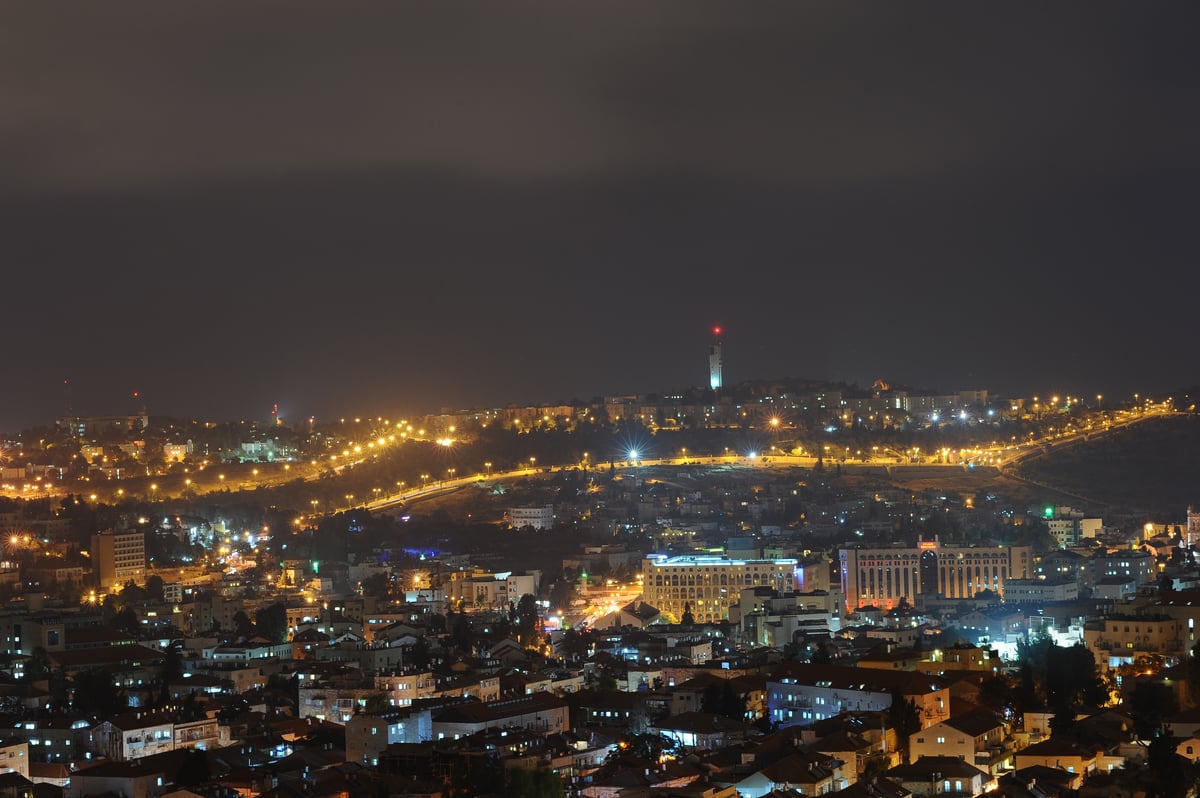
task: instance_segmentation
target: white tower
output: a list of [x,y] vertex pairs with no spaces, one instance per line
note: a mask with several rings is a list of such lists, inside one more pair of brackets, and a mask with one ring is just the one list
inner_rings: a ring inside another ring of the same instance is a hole
[[716,390],[722,388],[722,350],[720,337],[721,331],[721,327],[715,327],[713,331],[715,338],[709,353],[709,381],[711,389]]

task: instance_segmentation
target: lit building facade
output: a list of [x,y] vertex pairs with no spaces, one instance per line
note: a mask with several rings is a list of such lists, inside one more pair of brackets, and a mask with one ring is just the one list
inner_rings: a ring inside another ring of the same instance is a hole
[[895,608],[903,597],[912,603],[917,595],[931,594],[949,598],[971,598],[983,590],[992,590],[1002,599],[1008,579],[1029,579],[1032,574],[1033,561],[1032,548],[1024,546],[1002,547],[973,547],[945,546],[936,541],[926,541],[913,548],[845,548],[840,551],[840,575],[847,606],[851,609],[873,605],[888,609]]
[[554,509],[552,505],[530,507],[513,507],[508,510],[509,525],[514,529],[522,529],[529,527],[535,530],[543,530],[553,527],[555,519]]
[[660,555],[643,559],[643,601],[665,613],[681,618],[688,603],[696,623],[728,621],[730,605],[739,602],[743,588],[762,586],[771,588],[780,593],[791,593],[797,590],[797,559],[733,560],[718,556],[676,556]]
[[709,351],[709,385],[712,390],[717,390],[721,388],[723,384],[723,379],[722,346],[720,338],[721,329],[718,327],[714,329],[714,341]]
[[146,563],[145,550],[145,537],[143,531],[107,531],[91,536],[91,558],[98,585],[105,588],[119,587],[127,584],[131,580],[138,584],[144,584]]
[[1164,664],[1173,665],[1186,656],[1185,641],[1187,637],[1184,620],[1164,614],[1150,615],[1127,615],[1115,614],[1085,622],[1083,635],[1086,647],[1092,651],[1102,668],[1109,669],[1160,658]]

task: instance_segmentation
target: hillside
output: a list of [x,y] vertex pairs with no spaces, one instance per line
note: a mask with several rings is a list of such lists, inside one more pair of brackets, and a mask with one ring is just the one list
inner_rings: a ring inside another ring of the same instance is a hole
[[1086,443],[1022,464],[1017,472],[1021,476],[1090,498],[1112,510],[1179,519],[1190,504],[1200,505],[1200,415],[1184,414],[1147,421],[1106,439]]

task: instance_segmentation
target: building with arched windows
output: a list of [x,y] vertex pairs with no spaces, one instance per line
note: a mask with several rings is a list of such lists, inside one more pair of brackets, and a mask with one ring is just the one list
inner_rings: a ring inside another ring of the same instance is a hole
[[918,595],[936,595],[946,598],[971,598],[987,589],[1003,598],[1007,581],[1011,579],[1028,579],[1032,577],[1033,561],[1032,549],[1027,546],[987,547],[947,546],[936,541],[923,541],[913,548],[845,548],[840,551],[840,573],[843,592],[849,609],[874,605],[887,609],[896,607],[902,598],[913,604]]
[[743,588],[767,586],[781,593],[793,593],[797,588],[797,568],[801,567],[796,559],[736,560],[720,556],[675,556],[658,555],[643,560],[643,601],[680,619],[688,605],[696,623],[717,622],[729,619],[729,606],[739,602]]

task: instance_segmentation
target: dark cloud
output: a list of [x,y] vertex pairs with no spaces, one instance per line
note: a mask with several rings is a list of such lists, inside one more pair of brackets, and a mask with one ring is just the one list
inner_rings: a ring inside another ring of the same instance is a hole
[[0,10],[0,216],[5,247],[7,324],[23,344],[10,350],[6,371],[22,389],[0,405],[0,426],[47,419],[58,412],[64,375],[77,383],[76,405],[122,404],[127,389],[142,388],[162,412],[251,415],[279,400],[302,413],[377,412],[672,388],[701,381],[705,329],[716,320],[728,326],[727,362],[734,379],[791,375],[867,381],[879,376],[920,385],[1018,391],[1150,390],[1196,381],[1191,345],[1198,89],[1194,8],[1185,5],[739,4],[360,5],[125,2],[70,9],[45,4]]

